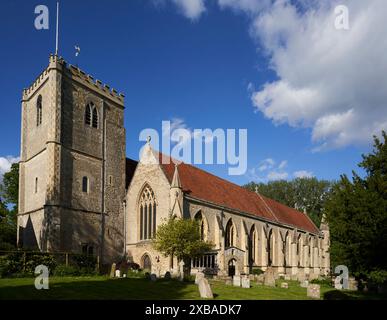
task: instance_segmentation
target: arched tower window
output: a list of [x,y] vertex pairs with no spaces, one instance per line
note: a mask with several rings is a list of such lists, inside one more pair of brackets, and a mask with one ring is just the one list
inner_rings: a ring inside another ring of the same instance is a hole
[[143,190],[141,194],[139,203],[140,221],[139,226],[140,224],[140,240],[146,240],[151,239],[155,236],[156,230],[156,213],[157,205],[155,195],[153,191],[150,186],[146,185]]
[[43,96],[39,95],[37,101],[36,110],[37,108],[37,126],[40,126],[42,123],[42,97]]
[[206,221],[201,212],[200,210],[195,216],[195,221],[197,221],[199,225],[199,230],[201,238],[201,240],[207,240],[207,225]]
[[91,121],[92,107],[93,104],[91,103],[87,105],[85,111],[85,124],[90,126],[91,125]]
[[235,228],[231,218],[227,224],[226,228],[225,241],[225,248],[235,246]]

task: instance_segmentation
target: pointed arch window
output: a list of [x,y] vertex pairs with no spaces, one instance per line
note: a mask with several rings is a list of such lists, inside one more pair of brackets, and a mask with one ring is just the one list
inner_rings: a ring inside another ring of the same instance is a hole
[[140,240],[146,240],[151,239],[155,236],[156,230],[156,213],[157,207],[156,198],[154,193],[150,186],[146,185],[143,190],[140,197],[139,206],[139,210],[140,214],[139,216],[140,222],[139,220],[140,230]]
[[256,254],[258,242],[258,237],[257,232],[254,226],[251,228],[250,235],[250,243],[249,247],[250,251],[250,261],[251,263],[255,263],[256,261]]
[[42,97],[43,96],[39,95],[37,101],[36,110],[37,108],[37,126],[40,126],[42,123]]
[[94,128],[98,128],[99,126],[99,116],[97,108],[94,104],[95,103],[90,102],[90,103],[86,105],[85,112],[85,124]]
[[231,247],[235,246],[235,228],[231,218],[227,224],[226,228],[225,243],[225,247]]
[[201,211],[199,211],[195,216],[195,220],[199,225],[199,229],[201,240],[206,241],[207,239],[207,224],[206,220],[203,216]]

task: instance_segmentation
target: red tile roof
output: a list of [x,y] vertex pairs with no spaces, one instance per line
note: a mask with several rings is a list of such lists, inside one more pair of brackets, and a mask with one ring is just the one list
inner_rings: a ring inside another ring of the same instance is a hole
[[[213,175],[196,167],[184,163],[180,163],[178,169],[183,190],[188,195],[194,198],[210,202],[224,207],[260,217],[278,223],[290,225],[299,229],[318,234],[319,230],[306,214],[300,212],[292,208],[286,206],[266,197],[257,194],[230,182]],[[171,184],[173,178],[175,165],[173,161],[167,161],[172,158],[159,153],[159,160],[166,176]]]

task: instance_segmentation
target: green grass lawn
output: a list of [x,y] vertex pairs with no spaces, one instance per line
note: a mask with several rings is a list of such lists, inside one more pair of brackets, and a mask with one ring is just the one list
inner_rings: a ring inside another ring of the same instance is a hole
[[[55,300],[103,300],[107,299],[122,300],[157,300],[170,299],[174,300],[179,299],[200,299],[198,288],[194,283],[188,282],[181,282],[174,280],[159,280],[155,282],[141,278],[113,279],[101,276],[95,276],[91,277],[50,277],[50,290],[36,290],[34,286],[34,279],[28,278],[0,279],[0,300],[44,300],[48,299]],[[259,285],[252,283],[252,288],[246,289],[231,286],[227,286],[223,283],[215,281],[210,281],[215,298],[221,300],[236,300],[240,299],[253,300],[306,300],[306,289],[299,286],[297,282],[289,281],[289,289],[283,289],[278,287],[272,288]],[[321,286],[321,297],[328,293],[332,299],[385,299],[386,297],[356,292],[339,292],[329,287]]]

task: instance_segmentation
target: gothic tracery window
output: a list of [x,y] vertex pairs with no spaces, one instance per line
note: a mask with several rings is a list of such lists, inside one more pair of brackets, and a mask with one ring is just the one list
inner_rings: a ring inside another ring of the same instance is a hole
[[206,221],[201,212],[200,210],[195,216],[195,221],[197,221],[199,225],[199,230],[201,238],[201,240],[207,240],[207,225]]
[[153,191],[150,186],[146,185],[143,190],[141,194],[139,203],[140,219],[140,240],[146,240],[151,239],[155,236],[156,230],[156,217],[157,205],[155,195]]
[[226,228],[225,241],[225,247],[231,247],[235,246],[235,228],[231,218],[227,224]]

